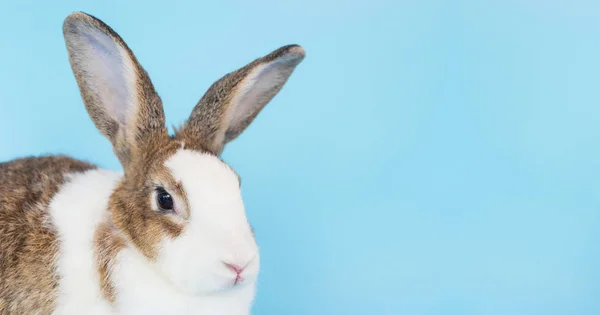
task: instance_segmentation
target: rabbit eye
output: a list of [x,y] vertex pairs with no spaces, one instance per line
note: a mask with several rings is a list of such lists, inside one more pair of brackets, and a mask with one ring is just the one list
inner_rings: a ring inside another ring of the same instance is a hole
[[164,188],[158,187],[157,190],[156,198],[157,204],[161,211],[165,212],[169,212],[173,211],[174,207],[174,203],[173,198],[169,193],[164,190]]

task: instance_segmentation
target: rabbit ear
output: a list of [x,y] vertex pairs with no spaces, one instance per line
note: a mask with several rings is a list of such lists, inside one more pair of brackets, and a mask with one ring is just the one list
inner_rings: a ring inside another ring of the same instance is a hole
[[181,130],[176,133],[178,137],[198,143],[201,147],[219,155],[222,151],[225,144],[234,139],[245,130],[263,108],[281,89],[295,68],[303,59],[305,55],[304,49],[296,45],[290,45],[282,47],[263,57],[255,60],[246,66],[226,75],[212,85],[193,110],[190,117]]
[[115,152],[125,168],[135,151],[142,150],[142,144],[157,135],[168,135],[165,125],[165,119],[161,101],[154,88],[147,74],[120,36],[99,19],[84,13],[78,12],[70,15],[64,20],[63,31],[70,62],[86,108],[97,128],[112,142]]

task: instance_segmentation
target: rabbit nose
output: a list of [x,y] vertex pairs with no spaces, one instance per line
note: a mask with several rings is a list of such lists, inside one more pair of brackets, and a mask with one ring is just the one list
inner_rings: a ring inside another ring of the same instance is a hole
[[224,262],[223,262],[227,268],[233,271],[238,275],[239,275],[243,272],[244,268],[237,265]]

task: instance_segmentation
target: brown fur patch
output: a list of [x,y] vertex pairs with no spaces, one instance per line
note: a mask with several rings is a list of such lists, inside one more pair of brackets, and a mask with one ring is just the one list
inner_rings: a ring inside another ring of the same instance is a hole
[[48,314],[52,312],[57,294],[58,276],[55,269],[56,256],[59,248],[56,231],[51,224],[48,205],[52,197],[65,182],[64,174],[84,171],[95,168],[94,165],[63,156],[48,156],[23,158],[0,164],[0,314]]
[[110,209],[115,226],[123,232],[131,241],[147,258],[152,259],[156,258],[158,244],[165,237],[176,237],[183,231],[183,225],[168,215],[158,213],[152,210],[151,200],[156,184],[155,179],[170,183],[178,191],[170,193],[179,193],[183,200],[187,200],[185,192],[179,184],[174,181],[164,165],[166,160],[181,148],[181,143],[167,136],[156,135],[151,141],[141,143],[141,150],[136,152],[133,156],[132,162],[126,170],[126,176],[111,196]]
[[101,290],[103,295],[109,302],[114,303],[116,295],[114,286],[112,282],[112,266],[116,257],[120,250],[126,246],[126,241],[118,232],[109,220],[99,226],[95,234],[94,242],[96,263],[99,273]]

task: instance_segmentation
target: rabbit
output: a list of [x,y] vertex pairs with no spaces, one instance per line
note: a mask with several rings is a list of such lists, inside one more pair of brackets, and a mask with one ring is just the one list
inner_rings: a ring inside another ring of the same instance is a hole
[[284,46],[219,79],[211,86],[193,109],[189,118],[170,135],[167,129],[161,100],[148,75],[121,37],[102,21],[87,13],[73,12],[64,19],[63,31],[70,63],[86,109],[95,126],[111,143],[124,171],[110,171],[62,154],[24,157],[0,164],[0,314],[162,314],[241,315],[250,314],[255,296],[260,257],[253,230],[246,216],[240,189],[240,177],[220,158],[225,144],[237,138],[280,90],[305,55],[304,49],[297,45]]

